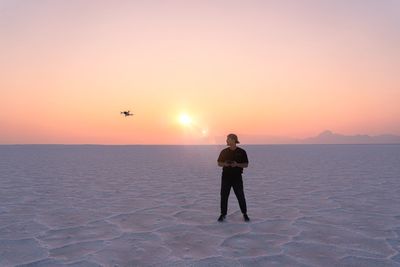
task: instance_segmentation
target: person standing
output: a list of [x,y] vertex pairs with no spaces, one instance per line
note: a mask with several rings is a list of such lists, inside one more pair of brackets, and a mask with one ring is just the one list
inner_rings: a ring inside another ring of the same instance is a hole
[[247,154],[245,150],[237,146],[238,143],[240,143],[236,134],[230,133],[227,137],[226,142],[229,147],[224,149],[221,151],[217,161],[218,162],[218,166],[222,167],[221,188],[220,197],[221,195],[221,200],[220,205],[221,213],[218,219],[219,222],[222,222],[226,218],[228,205],[228,200],[230,192],[231,187],[233,187],[234,192],[238,200],[241,212],[245,221],[249,221],[250,220],[247,214],[247,210],[246,201],[243,188],[243,182],[242,178],[243,168],[248,168],[248,159]]

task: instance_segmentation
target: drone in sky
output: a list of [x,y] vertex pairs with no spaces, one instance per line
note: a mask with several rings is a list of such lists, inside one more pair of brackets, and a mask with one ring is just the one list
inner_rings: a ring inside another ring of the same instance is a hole
[[119,113],[123,114],[126,118],[128,116],[132,116],[135,114],[130,113],[129,109],[128,111],[123,111]]

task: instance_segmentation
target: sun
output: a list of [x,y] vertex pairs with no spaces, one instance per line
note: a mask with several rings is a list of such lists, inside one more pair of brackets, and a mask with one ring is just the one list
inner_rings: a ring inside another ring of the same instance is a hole
[[191,118],[188,114],[184,113],[179,116],[179,121],[182,125],[186,126],[191,124],[192,123],[192,119]]

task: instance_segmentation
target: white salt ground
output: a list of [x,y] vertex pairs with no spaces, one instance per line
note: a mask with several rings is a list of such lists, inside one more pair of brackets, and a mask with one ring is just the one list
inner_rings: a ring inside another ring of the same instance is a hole
[[400,266],[400,145],[303,145],[241,146],[247,151],[250,163],[243,176],[250,223],[244,223],[233,189],[230,196],[226,221],[218,224],[221,169],[216,166],[216,159],[223,146],[0,146],[0,266],[255,266]]

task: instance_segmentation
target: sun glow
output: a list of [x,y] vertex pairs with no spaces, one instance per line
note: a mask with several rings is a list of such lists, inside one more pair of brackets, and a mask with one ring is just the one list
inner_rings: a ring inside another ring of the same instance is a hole
[[184,113],[179,116],[179,121],[182,125],[187,126],[191,124],[192,122],[192,121],[191,117],[187,114]]

